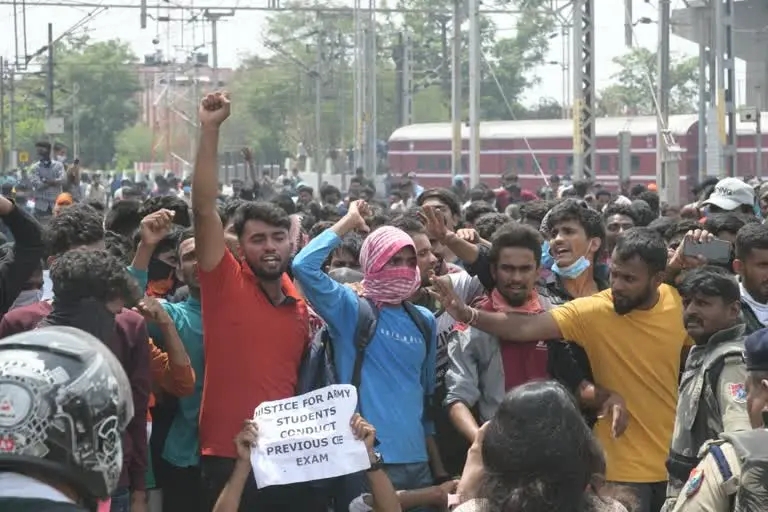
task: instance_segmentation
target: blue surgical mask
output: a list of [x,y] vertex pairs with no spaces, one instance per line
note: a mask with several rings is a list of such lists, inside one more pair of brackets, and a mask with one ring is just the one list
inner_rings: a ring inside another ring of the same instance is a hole
[[542,250],[540,263],[541,267],[547,269],[551,269],[555,262],[554,258],[550,255],[550,245],[548,241],[543,241],[541,248]]
[[570,265],[561,269],[555,261],[551,268],[552,272],[565,279],[575,279],[584,273],[591,265],[589,261],[585,256],[582,256]]

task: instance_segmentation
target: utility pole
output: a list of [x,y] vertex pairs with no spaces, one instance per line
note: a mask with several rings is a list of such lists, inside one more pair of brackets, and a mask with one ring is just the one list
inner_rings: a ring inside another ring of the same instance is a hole
[[633,29],[634,25],[633,14],[633,0],[624,0],[625,8],[625,20],[624,24],[625,34],[625,45],[628,49],[633,47]]
[[451,52],[451,109],[452,131],[452,154],[451,167],[453,176],[460,175],[462,171],[461,157],[462,153],[461,119],[462,105],[461,54],[462,40],[461,25],[462,21],[461,4],[463,0],[454,0],[453,5],[453,28]]
[[80,135],[79,118],[78,105],[79,83],[73,83],[72,108],[72,132],[73,156],[79,159],[80,153],[80,143],[79,139]]
[[574,179],[581,179],[594,176],[593,169],[593,159],[595,151],[595,132],[594,103],[595,96],[594,37],[594,4],[595,0],[574,0],[573,16],[574,20],[574,90],[573,111],[574,133],[573,149],[574,153],[573,174]]
[[363,134],[364,139],[363,154],[365,175],[370,179],[374,179],[377,169],[377,135],[376,130],[377,126],[377,84],[376,77],[377,45],[375,19],[376,0],[370,0],[366,14],[366,23],[364,31],[364,68],[363,81],[365,85],[363,112],[364,129]]
[[217,11],[210,9],[205,9],[203,16],[211,22],[211,34],[212,56],[212,74],[213,90],[219,90],[218,45],[217,29],[218,21],[223,18],[234,16],[235,12],[234,9],[223,11]]
[[664,141],[664,134],[668,127],[669,117],[670,58],[670,0],[659,0],[658,6],[659,18],[658,28],[659,34],[659,49],[657,59],[657,68],[658,80],[657,87],[658,111],[656,116],[657,124],[656,147],[656,182],[659,189],[661,200],[669,202],[667,196],[670,187],[679,188],[679,181],[668,181],[668,168],[669,160]]
[[470,185],[474,187],[480,184],[480,124],[479,120],[480,68],[481,61],[479,15],[478,10],[478,0],[469,0],[469,73],[469,87],[470,151]]
[[396,117],[398,126],[405,126],[413,123],[412,108],[412,95],[413,91],[412,74],[412,53],[410,33],[406,31],[398,33],[398,43],[393,51],[393,59],[396,64]]
[[15,86],[14,67],[6,62],[8,73],[9,114],[9,138],[10,160],[10,169],[15,170],[17,166],[16,138],[15,123]]
[[361,0],[355,0],[353,13],[355,34],[354,41],[354,67],[353,74],[355,87],[354,92],[354,139],[353,166],[355,170],[363,165],[363,138],[364,116],[365,94],[364,72],[365,68],[364,63],[365,57],[364,38],[362,21],[362,9]]
[[705,180],[708,172],[706,159],[707,155],[707,138],[706,134],[707,124],[708,91],[707,84],[707,66],[708,60],[707,41],[712,40],[709,36],[705,41],[705,35],[709,35],[709,26],[706,22],[706,17],[703,10],[699,9],[699,14],[698,18],[701,37],[699,44],[698,79],[698,147],[697,155],[698,179],[699,184]]
[[762,99],[761,93],[758,89],[756,96],[757,104],[756,129],[756,176],[761,179],[763,174],[762,151],[763,149],[762,136]]
[[5,130],[5,71],[4,60],[2,56],[0,56],[0,172],[5,173],[6,169]]
[[722,153],[725,161],[720,171],[720,177],[735,176],[737,171],[735,92],[735,57],[733,49],[733,0],[712,0],[714,11],[714,29],[715,39],[714,46],[716,53],[717,75],[717,103],[718,107],[717,114],[723,147]]
[[[47,117],[52,120],[54,113],[54,50],[53,27],[52,23],[48,23],[48,55],[47,70]],[[54,145],[54,135],[50,133],[49,137],[51,148],[51,153],[50,157],[53,161]]]
[[[322,94],[323,48],[324,31],[323,28],[318,28],[316,36],[316,67],[314,75],[315,84],[315,137],[313,161],[312,170],[316,172],[317,180],[316,188],[318,191],[322,183],[325,158],[323,156],[321,147],[322,113]],[[320,20],[320,16],[318,12],[316,19],[319,26]]]

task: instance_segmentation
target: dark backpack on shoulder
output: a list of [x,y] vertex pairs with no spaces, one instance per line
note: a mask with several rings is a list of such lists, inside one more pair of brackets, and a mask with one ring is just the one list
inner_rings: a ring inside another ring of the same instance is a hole
[[[340,383],[333,356],[333,344],[327,325],[318,331],[305,352],[299,370],[296,389],[296,395],[304,394],[329,385]],[[354,340],[356,351],[351,383],[358,391],[358,410],[361,409],[360,399],[361,373],[366,350],[375,335],[379,310],[371,300],[358,296],[359,308]],[[331,503],[338,500],[338,496],[343,494],[345,478],[353,479],[360,478],[359,473],[333,478],[307,482],[318,502]],[[428,352],[431,345],[431,330],[427,322],[412,303],[405,301],[402,305],[421,333],[425,341]],[[428,410],[425,402],[425,415]]]
[[[323,326],[316,334],[304,354],[299,369],[296,390],[297,395],[304,394],[329,385],[340,383],[334,360],[332,343],[327,326]],[[350,383],[359,390],[361,383],[361,373],[366,350],[375,335],[378,318],[379,310],[369,299],[358,297],[358,317],[355,329],[355,341],[356,353],[352,376]],[[427,322],[412,303],[405,301],[402,305],[421,333],[429,350],[432,333]]]
[[[334,384],[340,384],[334,361],[332,343],[327,325],[318,331],[305,352],[299,369],[296,390],[297,395],[307,393]],[[363,358],[368,345],[374,336],[378,319],[378,310],[372,302],[362,297],[358,297],[358,317],[355,329],[355,338],[356,356],[351,384],[357,388],[360,384],[362,364]]]

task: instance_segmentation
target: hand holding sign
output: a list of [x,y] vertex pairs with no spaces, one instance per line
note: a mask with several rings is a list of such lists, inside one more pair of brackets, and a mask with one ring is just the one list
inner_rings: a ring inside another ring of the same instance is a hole
[[251,420],[246,420],[243,425],[243,429],[238,433],[235,439],[235,443],[237,451],[238,460],[248,462],[250,460],[253,447],[256,445],[258,437],[258,428],[255,422]]
[[353,473],[370,468],[369,450],[366,445],[366,440],[372,448],[375,436],[375,429],[358,416],[354,426],[363,440],[357,440],[351,424],[357,403],[357,393],[355,387],[347,384],[328,386],[306,394],[286,399],[261,403],[254,412],[254,420],[258,429],[258,438],[249,456],[258,488],[330,478]]

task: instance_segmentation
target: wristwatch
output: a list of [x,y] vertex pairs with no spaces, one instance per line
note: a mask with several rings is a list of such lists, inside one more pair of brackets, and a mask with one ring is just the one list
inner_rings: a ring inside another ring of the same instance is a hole
[[371,472],[376,471],[383,469],[384,464],[382,456],[379,452],[374,451],[371,455],[372,455],[371,460],[371,465],[367,472]]

